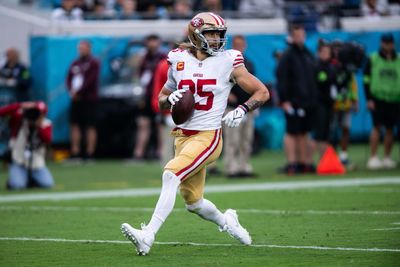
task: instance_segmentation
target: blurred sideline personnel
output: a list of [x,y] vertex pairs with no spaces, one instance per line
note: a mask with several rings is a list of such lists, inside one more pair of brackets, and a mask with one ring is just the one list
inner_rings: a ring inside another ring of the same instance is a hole
[[11,163],[9,169],[9,178],[7,184],[7,189],[23,189],[29,187],[51,188],[54,184],[53,178],[45,164],[45,159],[46,145],[51,142],[52,132],[52,128],[50,120],[46,119],[47,108],[44,102],[22,102],[8,105],[0,108],[0,116],[8,117],[11,133],[10,145],[11,151]]
[[[72,100],[70,112],[70,127],[71,155],[70,159],[80,159],[82,156],[86,159],[90,159],[94,156],[97,140],[97,135],[96,124],[99,80],[100,64],[98,60],[91,55],[91,45],[89,41],[84,40],[79,42],[78,49],[79,57],[72,63],[69,69],[66,81],[67,87]],[[85,134],[86,140],[86,149],[84,154],[81,153],[81,141],[83,133]]]
[[349,57],[346,58],[340,54],[345,48],[345,44],[339,40],[332,43],[332,48],[333,56],[331,64],[334,66],[336,78],[336,99],[334,103],[334,113],[333,122],[334,142],[336,143],[337,136],[340,136],[339,144],[341,150],[339,153],[339,157],[342,163],[348,167],[352,166],[347,153],[350,138],[351,118],[352,112],[358,112],[358,87],[354,71],[351,66],[350,62],[345,62],[345,60],[349,60]]
[[283,170],[287,174],[292,175],[296,173],[306,173],[315,171],[311,161],[312,159],[309,147],[309,133],[312,127],[312,118],[317,96],[317,91],[315,75],[316,71],[315,64],[315,60],[311,52],[306,48],[305,43],[306,33],[303,25],[294,24],[289,29],[290,33],[289,46],[280,59],[277,70],[277,86],[280,98],[282,108],[285,113],[286,123],[286,134],[284,138],[284,144],[287,163]]
[[[396,163],[390,157],[393,144],[393,128],[400,119],[400,58],[398,53],[396,53],[394,45],[394,38],[392,34],[384,34],[381,38],[380,50],[372,54],[369,59],[364,71],[364,85],[367,101],[367,105],[372,114],[373,128],[370,137],[370,157],[367,163],[367,169],[392,168],[396,168]],[[384,157],[382,162],[377,155],[380,136],[380,131],[383,126],[385,128],[384,145]]]
[[335,74],[334,69],[331,63],[332,56],[330,44],[324,40],[320,40],[318,46],[317,74],[316,78],[317,82],[317,101],[314,118],[314,138],[316,141],[320,157],[323,155],[330,142],[330,131],[333,115],[334,91],[336,91],[335,82]]
[[[160,196],[151,219],[147,226],[143,224],[141,230],[136,229],[125,223],[121,225],[121,231],[133,244],[140,255],[148,254],[158,231],[174,207],[177,189],[180,188],[180,192],[186,204],[187,210],[198,215],[202,218],[218,225],[221,232],[225,231],[245,245],[251,244],[251,238],[248,232],[240,225],[236,211],[229,209],[223,213],[210,201],[203,198],[206,169],[207,165],[217,160],[222,150],[221,119],[229,127],[237,127],[244,118],[246,113],[258,108],[270,98],[267,88],[245,68],[242,54],[236,50],[224,50],[226,42],[226,27],[225,22],[220,16],[213,13],[199,13],[190,22],[188,26],[188,36],[191,44],[186,44],[186,49],[176,49],[171,51],[168,56],[169,66],[168,79],[159,95],[159,105],[162,110],[169,109],[178,102],[186,90],[191,90],[194,94],[196,104],[191,118],[183,124],[177,126],[172,133],[175,137],[175,157],[165,166],[162,178],[162,187]],[[238,84],[251,95],[250,99],[222,118],[227,104],[229,93],[234,83]]]
[[[19,55],[18,51],[14,48],[9,48],[6,52],[6,60],[5,65],[1,67],[0,72],[0,87],[6,89],[10,90],[10,94],[6,98],[10,100],[7,104],[11,104],[13,102],[18,102],[25,101],[29,100],[30,89],[31,83],[31,77],[30,73],[28,69],[25,65],[21,63],[19,59]],[[2,98],[4,98],[3,92],[1,94]],[[6,104],[2,100],[2,104]]]
[[[167,56],[160,51],[161,41],[160,36],[152,34],[147,36],[145,40],[146,51],[141,60],[139,68],[140,82],[141,85],[144,90],[144,97],[138,107],[137,126],[136,142],[133,154],[134,154],[134,159],[139,160],[143,160],[145,157],[146,151],[152,132],[152,126],[154,123],[155,114],[152,108],[151,102],[152,96],[154,77],[154,73],[159,62]],[[159,148],[157,144],[157,156],[159,156]]]
[[[234,129],[228,127],[224,127],[224,138],[225,144],[223,157],[224,161],[225,174],[230,178],[239,177],[254,177],[253,169],[249,161],[251,155],[254,133],[254,114],[252,112],[246,114],[246,116],[238,127]],[[235,83],[228,98],[228,106],[225,113],[227,113],[235,109],[240,104],[244,102],[251,96],[247,93],[236,84]],[[243,35],[235,35],[232,40],[232,48],[239,51],[243,54],[247,48],[247,44]],[[244,64],[250,74],[254,74],[254,67],[252,63],[244,57]]]

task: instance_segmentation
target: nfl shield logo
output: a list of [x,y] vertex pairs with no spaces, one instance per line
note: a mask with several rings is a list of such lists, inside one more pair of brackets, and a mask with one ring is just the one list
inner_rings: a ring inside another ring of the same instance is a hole
[[192,26],[197,28],[203,26],[204,24],[204,20],[202,18],[198,17],[196,18],[194,18],[191,22],[191,24]]

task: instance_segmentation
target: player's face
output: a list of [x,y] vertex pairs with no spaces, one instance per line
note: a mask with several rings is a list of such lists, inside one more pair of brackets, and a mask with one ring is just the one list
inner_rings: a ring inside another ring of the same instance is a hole
[[220,32],[218,31],[206,31],[205,33],[204,31],[204,36],[207,40],[211,48],[215,48],[218,49],[220,44]]

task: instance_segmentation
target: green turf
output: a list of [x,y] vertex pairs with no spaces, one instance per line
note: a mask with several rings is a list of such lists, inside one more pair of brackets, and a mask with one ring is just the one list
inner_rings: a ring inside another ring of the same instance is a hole
[[[0,266],[399,266],[400,252],[319,250],[303,248],[275,247],[243,247],[225,233],[219,233],[216,226],[185,211],[183,201],[178,196],[175,209],[157,236],[157,242],[147,257],[137,257],[129,243],[118,244],[78,243],[0,240]],[[400,249],[400,229],[390,230],[386,228],[400,228],[400,212],[400,185],[381,185],[307,189],[225,193],[210,193],[205,196],[211,200],[222,210],[229,208],[237,209],[241,222],[250,232],[256,245],[305,246],[356,248]],[[0,237],[51,238],[73,240],[104,240],[125,241],[118,229],[121,223],[126,221],[138,227],[141,222],[148,222],[158,196],[144,197],[122,197],[59,201],[43,201],[0,203]],[[156,163],[142,164],[129,164],[119,161],[103,161],[87,165],[72,166],[49,163],[58,185],[53,191],[73,191],[143,187],[159,187],[161,168]],[[366,146],[354,146],[351,151],[358,169],[339,177],[320,177],[311,175],[290,177],[276,173],[275,169],[283,163],[282,152],[265,152],[252,159],[256,171],[262,175],[257,179],[248,179],[241,181],[233,181],[220,177],[210,177],[207,184],[226,184],[251,182],[319,180],[344,177],[399,177],[399,169],[388,171],[369,172],[364,169]],[[2,189],[1,194],[19,194],[47,192],[43,190],[34,190],[18,192],[6,192]],[[6,174],[2,171],[0,183],[4,183]],[[187,245],[188,242],[202,243],[202,246]],[[172,246],[165,242],[181,242]],[[398,161],[398,154],[396,149],[394,155]]]

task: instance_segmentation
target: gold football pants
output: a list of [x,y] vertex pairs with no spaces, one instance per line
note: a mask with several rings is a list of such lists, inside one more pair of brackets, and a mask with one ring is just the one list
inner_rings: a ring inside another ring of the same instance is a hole
[[206,166],[217,160],[221,153],[222,149],[222,133],[221,129],[205,131],[195,131],[176,129],[172,133],[175,138],[175,156],[172,160],[168,162],[164,169],[173,172],[181,181],[180,188],[180,192],[186,203],[190,205],[198,201],[203,197],[206,173]]

